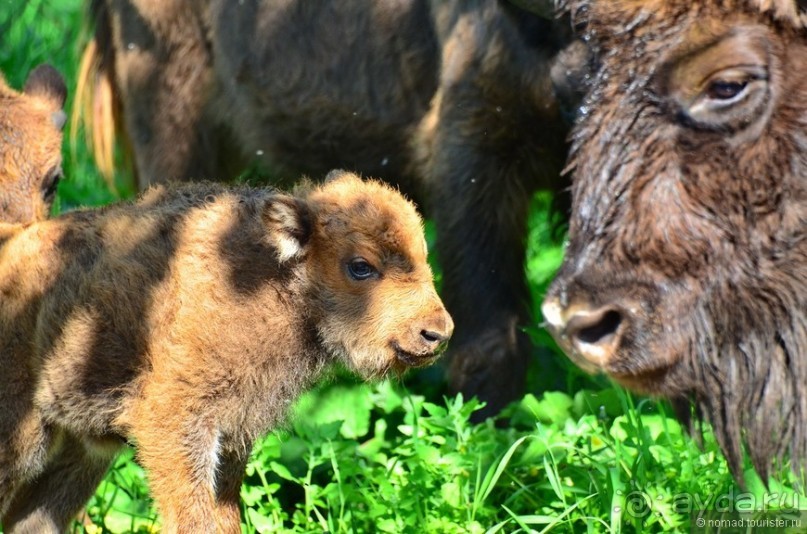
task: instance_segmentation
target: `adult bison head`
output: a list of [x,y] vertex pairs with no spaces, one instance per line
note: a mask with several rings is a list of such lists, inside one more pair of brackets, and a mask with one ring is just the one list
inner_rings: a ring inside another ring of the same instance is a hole
[[746,0],[572,0],[568,6],[586,31],[600,63],[574,136],[571,164],[573,168],[573,208],[566,259],[544,302],[543,311],[549,329],[572,359],[587,370],[606,373],[629,388],[648,394],[671,397],[681,407],[695,399],[698,414],[710,420],[736,477],[740,472],[744,439],[755,467],[765,476],[772,460],[789,450],[796,464],[807,459],[807,28],[807,18],[796,1]]

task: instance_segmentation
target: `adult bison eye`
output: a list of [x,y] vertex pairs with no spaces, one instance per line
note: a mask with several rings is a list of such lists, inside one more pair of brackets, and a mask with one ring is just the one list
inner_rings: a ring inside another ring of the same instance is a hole
[[683,102],[685,114],[690,122],[709,129],[736,131],[744,129],[765,115],[765,110],[771,105],[770,90],[765,67],[748,66],[723,70],[711,76],[701,85],[702,89],[688,102]]
[[[709,40],[698,48],[685,47],[657,70],[651,92],[656,92],[667,105],[671,119],[682,126],[700,131],[709,131],[725,135],[725,140],[732,143],[748,141],[761,133],[776,104],[776,96],[771,78],[776,62],[775,55],[771,53],[773,44],[769,29],[762,26],[740,26],[716,42]],[[742,136],[734,136],[742,132]]]
[[348,263],[347,268],[350,277],[358,281],[366,280],[376,275],[377,275],[377,270],[368,262],[362,258],[354,258]]
[[706,91],[707,96],[714,100],[733,100],[740,96],[748,86],[748,80],[738,81],[731,81],[717,80],[710,83]]

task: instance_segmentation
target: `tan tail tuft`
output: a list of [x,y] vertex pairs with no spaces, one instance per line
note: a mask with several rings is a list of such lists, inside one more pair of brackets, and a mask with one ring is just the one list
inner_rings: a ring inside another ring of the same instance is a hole
[[79,128],[83,123],[86,143],[92,153],[99,171],[111,189],[115,192],[115,172],[114,155],[116,131],[115,96],[109,70],[102,68],[97,41],[93,38],[86,47],[81,59],[71,120],[71,144],[74,156]]

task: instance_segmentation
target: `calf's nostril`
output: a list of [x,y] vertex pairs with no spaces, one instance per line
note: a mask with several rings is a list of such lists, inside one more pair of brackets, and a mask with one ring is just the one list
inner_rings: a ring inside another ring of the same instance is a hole
[[424,341],[429,344],[438,344],[448,339],[447,335],[437,332],[430,330],[423,330],[419,333]]

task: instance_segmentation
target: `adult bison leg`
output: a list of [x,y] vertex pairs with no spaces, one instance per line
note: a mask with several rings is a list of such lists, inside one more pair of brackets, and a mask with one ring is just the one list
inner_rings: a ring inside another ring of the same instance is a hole
[[209,47],[206,42],[203,20],[204,10],[197,10],[192,2],[169,0],[159,3],[136,0],[113,2],[107,0],[108,10],[103,10],[97,15],[99,29],[96,35],[102,53],[113,56],[115,84],[124,112],[125,129],[133,146],[141,189],[151,183],[176,179],[225,178],[230,176],[219,176],[218,138],[206,109],[214,90]]
[[[470,169],[462,174],[440,184],[438,199],[455,199],[450,209],[436,209],[435,216],[438,232],[438,248],[444,272],[443,296],[450,314],[455,318],[456,330],[451,344],[449,378],[451,388],[468,396],[477,396],[488,403],[480,417],[494,414],[522,393],[529,354],[529,342],[520,329],[528,324],[527,308],[524,302],[528,295],[523,274],[524,247],[523,243],[527,194],[515,176]],[[440,206],[450,205],[441,201]]]
[[554,129],[544,119],[510,98],[476,94],[477,88],[455,87],[456,93],[443,95],[433,137],[431,168],[435,202],[431,210],[437,226],[439,256],[444,273],[443,296],[449,311],[455,319],[456,330],[450,346],[449,380],[452,389],[468,396],[475,395],[487,403],[486,408],[476,414],[480,418],[497,413],[502,407],[523,393],[531,345],[523,329],[532,323],[529,310],[529,295],[524,274],[526,220],[532,191],[542,184],[541,177],[558,176],[563,152],[564,131],[554,131],[556,140],[547,145],[532,132]]
[[443,298],[457,325],[450,346],[449,382],[453,390],[485,400],[486,408],[475,415],[479,418],[494,414],[522,393],[532,347],[523,329],[533,324],[524,272],[526,221],[531,195],[537,187],[560,189],[560,171],[565,159],[567,125],[562,119],[550,74],[556,55],[571,41],[567,26],[520,10],[507,2],[479,1],[457,3],[435,2],[431,5],[442,52],[440,86],[429,113],[421,124],[417,139],[418,161],[431,193],[431,213],[437,223],[438,251],[444,272]]

